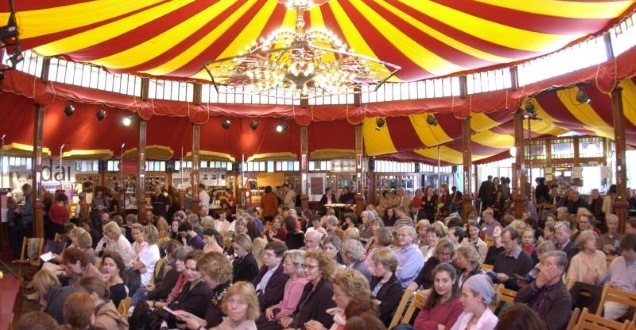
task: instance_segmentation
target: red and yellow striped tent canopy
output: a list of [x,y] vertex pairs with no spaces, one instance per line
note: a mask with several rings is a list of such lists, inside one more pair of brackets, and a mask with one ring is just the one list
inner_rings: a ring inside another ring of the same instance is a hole
[[[307,109],[273,106],[197,105],[158,101],[147,102],[98,93],[87,93],[77,87],[54,83],[33,82],[20,73],[7,73],[0,96],[5,101],[7,92],[59,109],[62,100],[72,99],[94,105],[103,104],[144,114],[151,127],[182,127],[172,124],[177,117],[210,124],[210,130],[219,130],[216,120],[223,116],[244,117],[239,127],[248,128],[248,117],[265,117],[290,119],[292,130],[298,125],[310,125],[317,139],[331,133],[329,122],[351,124],[363,123],[366,153],[371,156],[391,155],[395,158],[436,162],[439,145],[443,163],[461,163],[461,132],[459,119],[472,115],[474,161],[507,152],[512,144],[512,114],[526,96],[549,89],[553,85],[565,86],[581,82],[594,82],[603,71],[614,73],[600,84],[591,83],[585,87],[593,102],[585,105],[577,104],[572,96],[576,89],[561,89],[539,95],[536,100],[540,120],[533,124],[533,135],[558,135],[568,131],[613,138],[609,86],[621,79],[629,145],[636,145],[636,92],[632,76],[636,75],[634,49],[613,63],[572,74],[556,83],[544,82],[523,91],[476,95],[465,99],[421,100],[359,106],[326,106]],[[391,80],[401,82],[456,75],[513,65],[550,53],[604,32],[634,11],[636,1],[476,0],[441,0],[431,1],[315,0],[316,6],[304,15],[307,27],[325,27],[333,32],[357,53],[399,65],[403,69]],[[207,83],[210,79],[203,67],[204,62],[235,55],[256,40],[265,37],[280,27],[294,28],[295,12],[276,0],[149,0],[123,1],[49,0],[45,1],[16,1],[15,8],[22,50],[30,49],[42,56],[58,56],[77,62],[90,62],[112,72]],[[265,138],[264,142],[228,147],[210,145],[209,149],[235,156],[259,152],[298,152],[298,144],[280,143],[269,146],[276,138]],[[327,143],[320,142],[313,150],[351,150],[351,144],[342,145],[341,138]],[[118,149],[97,140],[81,146],[94,149]],[[440,125],[430,128],[423,113],[435,113]],[[9,11],[6,0],[0,6],[0,22],[8,21]],[[68,133],[51,130],[50,147],[66,138],[55,135]],[[387,117],[387,125],[379,131],[374,129],[377,116]],[[1,120],[0,131],[11,131],[7,120]],[[176,152],[181,143],[163,142]],[[13,142],[30,144],[28,136],[23,137]],[[8,116],[14,116],[13,109],[3,110]],[[342,128],[343,134],[348,137],[352,130]],[[246,131],[231,133],[241,137]],[[14,104],[27,104],[18,99]]]

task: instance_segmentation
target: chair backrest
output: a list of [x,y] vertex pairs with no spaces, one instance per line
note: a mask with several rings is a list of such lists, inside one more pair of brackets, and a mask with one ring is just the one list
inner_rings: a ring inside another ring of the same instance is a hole
[[501,302],[513,304],[517,293],[517,291],[505,288],[505,286],[500,284],[497,289],[498,291],[499,299]]
[[486,237],[485,240],[485,242],[489,248],[495,244],[495,241],[493,237]]
[[573,330],[579,318],[581,312],[579,308],[575,308],[572,312],[570,319],[567,325],[566,330]]
[[414,297],[406,311],[402,319],[401,323],[410,323],[411,319],[412,319],[415,312],[421,310],[427,302],[429,296],[428,294],[429,290],[420,290],[415,292]]
[[579,319],[574,328],[574,330],[599,330],[603,329],[616,330],[625,330],[629,329],[630,323],[628,320],[623,323],[605,318],[591,313],[585,308],[584,308]]
[[598,306],[602,305],[601,301],[605,291],[605,287],[600,286],[581,282],[575,282],[569,290],[571,296],[572,302],[572,308],[588,308],[591,314],[597,313],[601,308]]
[[492,271],[494,269],[494,265],[484,264],[482,263],[480,266],[481,269],[486,272],[487,271]]
[[128,318],[128,311],[130,307],[132,302],[131,297],[127,297],[123,299],[122,299],[119,304],[118,307],[118,313],[123,317],[126,319]]
[[606,254],[606,260],[608,268],[609,268],[610,265],[615,258],[617,256],[608,254],[607,256]]
[[[610,285],[605,285],[600,301],[600,304],[596,312],[596,315],[602,315],[603,310],[605,302],[610,301],[629,306],[633,309],[636,309],[636,292],[630,292],[609,286]],[[636,311],[635,313],[634,319],[636,322]]]
[[397,325],[402,319],[402,317],[404,313],[408,302],[413,295],[413,291],[409,289],[405,289],[402,297],[397,307],[389,327],[387,328],[391,329]]

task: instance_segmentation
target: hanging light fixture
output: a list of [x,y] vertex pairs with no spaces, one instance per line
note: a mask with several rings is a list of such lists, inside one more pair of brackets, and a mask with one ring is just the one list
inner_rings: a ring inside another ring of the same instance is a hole
[[376,125],[375,129],[379,131],[384,126],[386,122],[385,119],[380,117],[376,119]]
[[224,129],[228,129],[231,125],[231,120],[228,118],[227,118],[222,121],[221,126]]
[[279,123],[281,124],[276,125],[275,129],[277,133],[281,133],[288,130],[288,124],[285,122]]
[[73,114],[75,110],[74,103],[71,101],[69,101],[65,107],[64,110],[65,115],[68,117],[69,117]]
[[528,99],[524,107],[525,112],[530,116],[535,116],[536,114],[536,109],[535,104],[533,99]]
[[128,127],[132,124],[132,120],[130,116],[127,116],[122,119],[122,124],[127,127]]
[[428,114],[427,117],[427,121],[428,125],[433,126],[437,126],[438,124],[438,122],[434,114]]
[[363,85],[376,89],[400,70],[400,66],[356,53],[332,32],[324,28],[305,29],[304,13],[315,6],[311,0],[286,0],[287,9],[296,11],[296,29],[280,28],[267,37],[263,38],[246,47],[245,53],[206,62],[205,67],[218,93],[268,94],[273,97],[292,99],[303,99],[334,95],[354,93]]
[[584,89],[581,85],[578,85],[578,90],[576,95],[576,99],[579,103],[583,104],[587,104],[591,102],[591,100],[587,94]]
[[250,127],[254,132],[258,127],[258,121],[256,120],[252,120],[250,123]]
[[99,122],[100,120],[100,122],[106,118],[106,112],[104,108],[102,107],[100,107],[96,114],[96,117]]

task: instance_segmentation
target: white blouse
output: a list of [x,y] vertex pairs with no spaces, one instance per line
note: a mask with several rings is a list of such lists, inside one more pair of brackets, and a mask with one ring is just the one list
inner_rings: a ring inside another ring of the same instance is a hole
[[[498,322],[498,318],[493,313],[490,309],[487,308],[478,320],[470,330],[493,330],[496,326]],[[466,330],[469,322],[472,318],[474,314],[467,312],[463,312],[458,318],[451,330]]]

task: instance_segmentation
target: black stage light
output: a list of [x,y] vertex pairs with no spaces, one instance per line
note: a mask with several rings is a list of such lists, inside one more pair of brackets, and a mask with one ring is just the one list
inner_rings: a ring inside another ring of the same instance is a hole
[[101,108],[97,111],[96,116],[97,120],[100,121],[101,121],[106,118],[106,111],[102,108]]
[[376,121],[376,130],[378,130],[378,131],[384,126],[386,122],[384,118],[377,118]]
[[65,113],[67,117],[69,117],[74,114],[75,109],[74,104],[73,102],[69,102],[65,107],[64,109],[64,113]]

